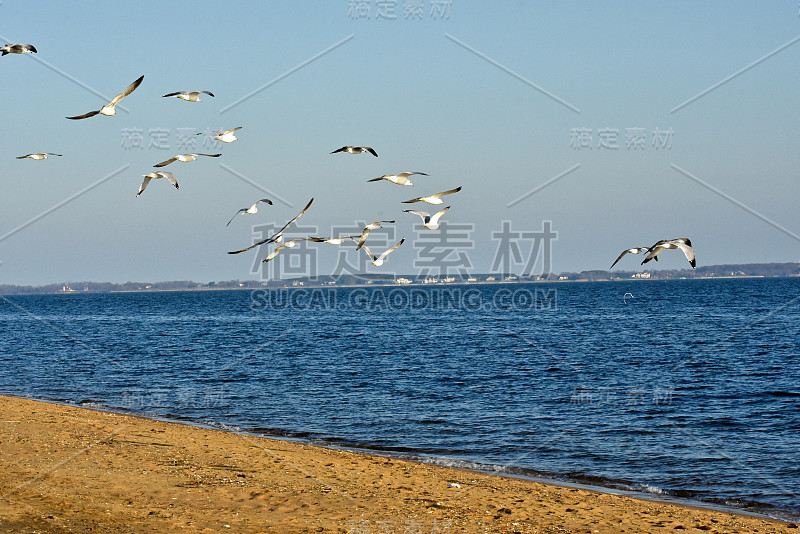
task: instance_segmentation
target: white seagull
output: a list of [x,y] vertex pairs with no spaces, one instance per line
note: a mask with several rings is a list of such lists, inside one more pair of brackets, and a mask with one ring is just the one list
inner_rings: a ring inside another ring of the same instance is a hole
[[414,175],[420,175],[429,176],[425,173],[421,172],[405,172],[394,175],[384,175],[380,177],[368,180],[368,182],[373,182],[381,180],[387,180],[398,185],[413,186],[413,184],[408,178],[409,176]]
[[[614,262],[609,269],[611,269],[628,253],[635,254],[645,253],[649,251],[649,247],[637,247],[629,249],[623,251]],[[656,260],[657,262],[657,258],[653,258]]]
[[405,239],[406,238],[402,238],[396,245],[380,254],[379,256],[375,256],[365,244],[363,248],[367,254],[372,264],[372,265],[380,267],[383,264],[385,259],[389,254],[395,250],[404,243]]
[[352,154],[360,154],[364,152],[368,152],[377,157],[379,156],[374,149],[370,147],[364,146],[345,146],[334,151],[330,153],[332,154],[340,152],[346,152]]
[[309,238],[299,238],[297,239],[289,240],[279,246],[270,253],[263,261],[263,263],[267,263],[277,256],[284,248],[293,248],[297,242],[301,241],[305,241],[312,240]]
[[696,269],[696,263],[695,254],[690,239],[686,238],[677,238],[675,239],[658,241],[658,242],[648,249],[646,258],[642,261],[642,265],[648,262],[652,259],[656,259],[657,255],[666,249],[681,249],[692,267]]
[[221,153],[215,154],[195,153],[190,154],[180,154],[167,160],[154,165],[154,167],[163,167],[170,164],[175,161],[188,162],[196,160],[198,156],[217,157],[223,156]]
[[205,132],[201,132],[194,135],[212,134],[211,133],[215,134],[215,139],[226,143],[230,143],[238,139],[233,133],[242,128],[241,126],[226,131],[220,130],[211,131]]
[[346,239],[356,240],[354,239],[361,236],[355,235],[351,235],[349,236],[343,236],[335,238],[333,237],[326,238],[322,237],[313,237],[309,238],[310,241],[317,242],[324,242],[330,244],[337,245],[341,245]]
[[69,117],[65,117],[68,119],[76,120],[88,118],[100,114],[108,116],[112,116],[116,113],[115,106],[124,98],[133,92],[141,83],[143,81],[144,75],[143,75],[131,84],[122,92],[114,97],[109,104],[103,106],[100,110],[92,111],[82,115]]
[[454,189],[438,193],[429,196],[423,197],[419,197],[411,200],[403,201],[403,203],[409,203],[420,202],[420,201],[432,204],[442,204],[441,196],[442,196],[459,192],[463,188],[460,186]]
[[364,227],[356,248],[358,251],[364,244],[370,231],[382,228],[381,223],[395,223],[395,220],[383,220],[381,221],[377,221],[370,223]]
[[277,232],[270,237],[254,244],[244,249],[228,252],[228,254],[238,254],[252,249],[263,244],[271,242],[281,242],[283,239],[283,232],[306,212],[314,201],[313,197],[299,214],[287,223]]
[[445,212],[449,210],[451,206],[448,206],[443,209],[432,216],[426,212],[410,210],[402,210],[407,213],[415,214],[421,217],[423,222],[424,227],[431,230],[435,230],[439,228],[439,219]]
[[29,158],[35,160],[41,160],[46,159],[49,155],[62,157],[64,155],[52,153],[34,153],[16,157],[16,159],[22,159]]
[[202,101],[199,96],[199,94],[206,94],[212,97],[215,97],[211,92],[207,91],[194,91],[190,92],[186,91],[179,91],[163,95],[163,97],[170,97],[174,96],[181,99],[191,102],[200,102]]
[[242,213],[252,214],[256,214],[258,211],[258,205],[261,203],[265,203],[270,205],[274,205],[272,201],[268,199],[260,199],[248,208],[243,208],[237,211],[235,215],[229,221],[226,226],[229,226],[230,224],[236,216]]
[[18,54],[31,53],[37,53],[36,49],[33,45],[29,44],[6,44],[0,48],[3,56],[10,53]]
[[151,179],[166,178],[176,189],[180,189],[177,181],[172,173],[165,171],[159,171],[143,175],[144,179],[136,195],[137,197],[142,194],[145,189],[149,183]]

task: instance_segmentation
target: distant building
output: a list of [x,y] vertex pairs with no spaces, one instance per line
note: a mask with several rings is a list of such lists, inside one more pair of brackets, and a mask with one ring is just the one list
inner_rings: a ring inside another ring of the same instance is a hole
[[402,277],[395,280],[395,282],[399,284],[411,284],[412,281],[409,279]]
[[636,273],[631,276],[631,278],[638,279],[647,279],[651,278],[651,273],[647,272],[643,272],[641,273]]

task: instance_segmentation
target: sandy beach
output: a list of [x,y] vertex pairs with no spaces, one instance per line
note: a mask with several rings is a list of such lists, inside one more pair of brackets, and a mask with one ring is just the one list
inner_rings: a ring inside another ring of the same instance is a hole
[[765,519],[556,486],[295,443],[17,398],[0,397],[0,532],[288,532],[397,533],[514,532],[622,533],[665,532],[759,533],[800,532],[795,525]]

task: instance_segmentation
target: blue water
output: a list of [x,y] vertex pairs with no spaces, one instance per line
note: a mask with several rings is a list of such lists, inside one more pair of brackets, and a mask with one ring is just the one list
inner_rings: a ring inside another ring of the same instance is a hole
[[117,409],[269,435],[305,439],[322,444],[362,448],[438,462],[673,496],[735,507],[797,521],[800,514],[800,279],[746,279],[742,280],[692,280],[397,288],[393,287],[243,291],[17,296],[0,298],[0,393]]

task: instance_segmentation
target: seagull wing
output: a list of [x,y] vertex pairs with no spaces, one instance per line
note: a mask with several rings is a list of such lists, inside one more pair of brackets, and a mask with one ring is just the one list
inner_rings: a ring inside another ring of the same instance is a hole
[[369,147],[363,147],[364,149],[376,157],[378,157],[378,155],[376,151],[373,148]]
[[275,237],[283,233],[286,229],[303,215],[309,208],[315,199],[313,197],[309,202],[299,214],[280,229],[273,237]]
[[410,210],[403,210],[403,212],[409,213],[417,215],[421,217],[424,224],[426,221],[426,219],[430,218],[430,214],[426,212]]
[[440,197],[446,195],[456,193],[462,190],[462,186],[459,186],[459,187],[433,195],[432,196],[436,197]]
[[335,150],[329,154],[332,154],[345,151],[348,147],[347,148],[346,146],[339,149]]
[[61,154],[51,153],[47,153],[45,154],[56,156],[63,157],[63,155]]
[[178,157],[174,157],[154,165],[154,167],[163,167],[175,161],[177,161]]
[[263,263],[266,263],[270,261],[278,255],[282,249],[286,248],[287,244],[285,243],[279,246],[270,253],[263,261]]
[[665,249],[668,242],[666,239],[659,241],[647,250],[647,255],[641,264],[643,265],[653,259]]
[[375,261],[380,261],[386,258],[389,254],[395,250],[404,243],[405,239],[406,238],[402,238],[396,245],[389,249],[383,252]]
[[138,197],[145,189],[149,183],[151,179],[150,177],[146,176],[145,177],[136,195]]
[[232,128],[234,129],[227,130],[223,132],[223,135],[226,134],[232,133],[238,130],[243,128],[241,125],[240,127]]
[[203,93],[208,95],[212,97],[214,97],[214,94],[208,91],[199,91],[199,93]]
[[364,249],[369,258],[370,262],[378,261],[377,260],[377,258],[366,245],[362,245],[363,251]]
[[226,227],[229,226],[236,216],[243,212],[245,212],[249,209],[247,208],[243,208],[239,210],[236,213],[229,221],[226,225]]
[[77,116],[65,117],[68,119],[74,120],[78,120],[87,118],[92,117],[100,113],[100,110],[95,110],[97,111],[92,111],[82,115]]
[[437,225],[439,219],[443,214],[449,210],[451,206],[448,206],[431,216],[429,221],[431,225]]
[[219,157],[223,155],[221,153],[215,154],[196,153],[195,153],[191,155],[198,156],[217,157]]
[[628,251],[627,249],[622,252],[612,264],[610,268],[608,270],[613,269],[614,265],[616,265],[625,255],[629,253],[629,249]]
[[690,264],[694,268],[696,267],[696,263],[695,254],[693,249],[691,245],[691,241],[687,238],[680,238],[672,240],[671,239],[671,243],[675,245],[682,250]]
[[179,92],[175,92],[164,95],[161,97],[169,97],[185,94],[185,92],[181,91],[177,91]]
[[273,205],[273,203],[271,200],[267,199],[261,199],[254,203],[251,207],[250,209],[254,208],[256,206],[260,203],[265,203],[269,205]]
[[16,157],[16,159],[23,159],[28,158],[34,154],[26,154],[28,155],[20,156]]
[[180,189],[177,181],[173,174],[171,172],[161,171],[160,174],[168,180],[171,184],[175,186],[176,189]]
[[132,83],[123,91],[114,97],[111,101],[109,105],[113,106],[115,105],[124,98],[133,92],[141,83],[143,81],[144,75],[143,75]]
[[[356,250],[358,250],[363,247],[366,240],[370,232],[370,231],[369,227],[365,227],[363,230],[361,235],[357,244]],[[371,257],[371,252],[370,255]]]

